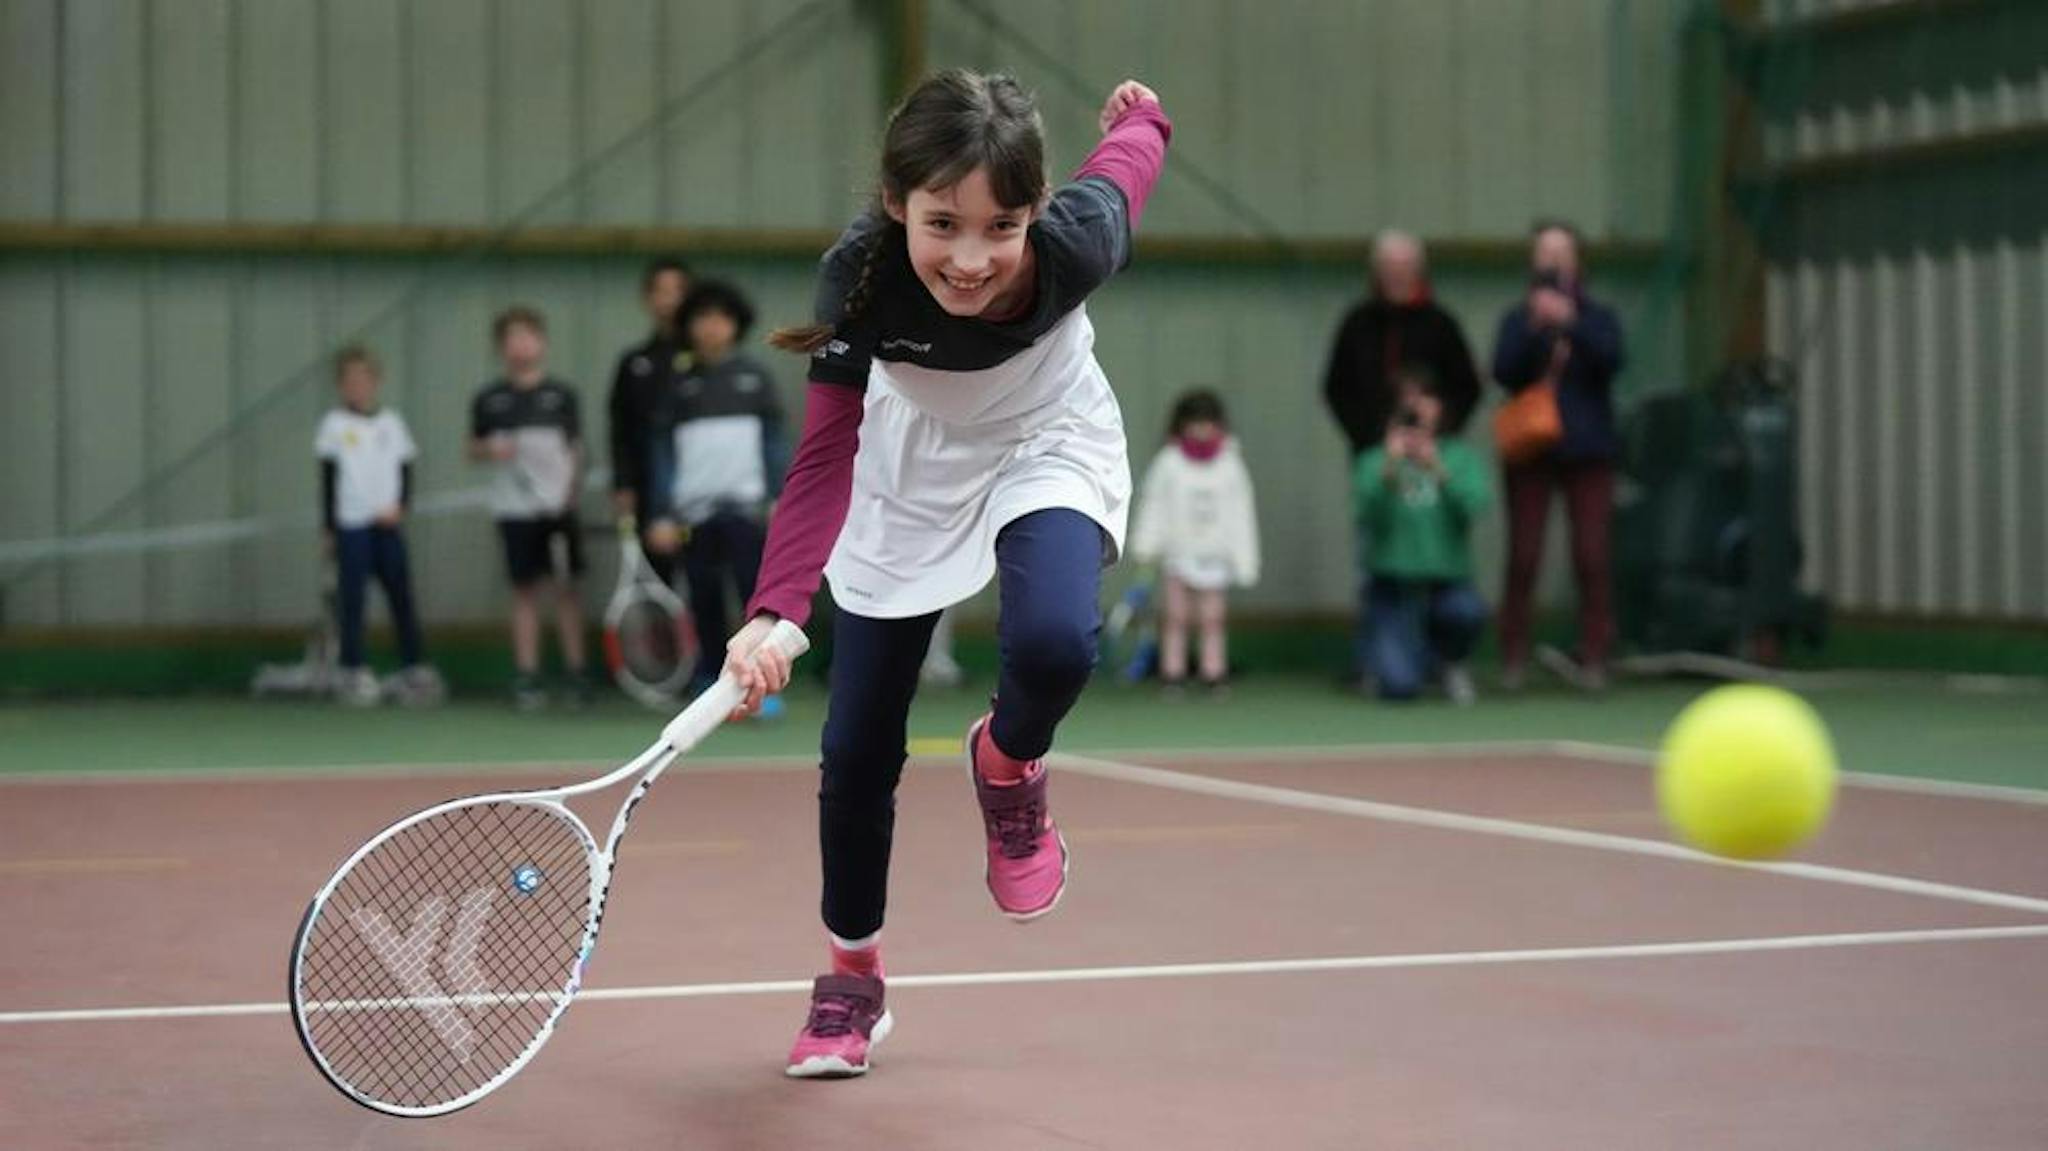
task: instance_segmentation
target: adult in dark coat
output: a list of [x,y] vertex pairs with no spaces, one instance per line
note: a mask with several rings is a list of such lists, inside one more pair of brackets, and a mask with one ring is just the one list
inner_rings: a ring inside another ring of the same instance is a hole
[[[1376,236],[1373,248],[1370,294],[1348,312],[1339,328],[1325,373],[1323,396],[1347,440],[1352,459],[1381,443],[1401,396],[1397,378],[1404,369],[1420,369],[1433,383],[1442,404],[1440,435],[1459,436],[1478,402],[1481,387],[1470,348],[1458,320],[1433,299],[1422,243],[1409,233],[1389,229]],[[1370,640],[1365,602],[1369,562],[1362,534],[1359,540],[1359,609],[1352,662],[1346,677],[1363,685]]]
[[1622,328],[1614,312],[1585,292],[1578,233],[1568,224],[1548,221],[1535,227],[1532,245],[1532,275],[1526,297],[1502,316],[1494,349],[1493,375],[1511,395],[1547,379],[1554,385],[1563,439],[1549,454],[1504,470],[1509,527],[1508,567],[1499,615],[1504,687],[1520,687],[1530,649],[1531,606],[1551,503],[1562,492],[1572,534],[1572,565],[1579,598],[1579,639],[1576,653],[1545,653],[1545,662],[1572,683],[1590,689],[1603,688],[1615,629],[1610,536],[1616,469],[1621,447],[1611,386],[1624,361]]
[[[615,517],[636,517],[653,502],[647,486],[651,468],[649,453],[653,408],[673,377],[685,366],[682,343],[673,325],[676,312],[691,287],[691,270],[681,258],[671,256],[654,259],[642,270],[640,299],[653,327],[647,338],[624,351],[618,359],[608,400],[612,477],[612,502]],[[648,555],[660,579],[672,581],[673,556]]]
[[1400,231],[1386,231],[1376,238],[1373,252],[1371,293],[1348,312],[1338,331],[1325,374],[1324,395],[1355,456],[1380,443],[1399,398],[1393,376],[1404,366],[1422,366],[1440,389],[1444,406],[1442,430],[1446,436],[1460,433],[1478,401],[1481,387],[1470,348],[1457,319],[1433,299],[1422,245],[1416,238]]

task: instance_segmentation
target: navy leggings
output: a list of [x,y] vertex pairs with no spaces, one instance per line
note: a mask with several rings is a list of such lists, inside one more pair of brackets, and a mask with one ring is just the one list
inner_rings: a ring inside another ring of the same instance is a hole
[[[833,934],[850,939],[874,934],[883,924],[897,785],[907,756],[907,717],[938,613],[902,619],[870,619],[842,609],[836,616],[830,698],[822,742],[822,782],[819,797],[824,923]],[[1096,662],[1103,533],[1093,520],[1074,510],[1054,509],[1031,513],[1010,523],[997,535],[996,552],[1000,577],[1000,670],[992,733],[996,746],[1014,759],[1033,760],[1049,751],[1055,729],[1086,685]]]
[[364,665],[367,585],[374,578],[384,589],[399,642],[401,664],[410,667],[421,660],[421,635],[414,604],[403,535],[395,528],[375,526],[335,531],[335,539],[341,667],[353,669]]
[[727,587],[729,582],[738,602],[744,605],[754,594],[765,541],[765,527],[756,517],[737,511],[722,510],[692,528],[689,541],[682,550],[680,564],[686,577],[694,625],[700,640],[700,657],[694,676],[700,685],[715,680],[725,660],[724,638],[732,634],[728,624]]

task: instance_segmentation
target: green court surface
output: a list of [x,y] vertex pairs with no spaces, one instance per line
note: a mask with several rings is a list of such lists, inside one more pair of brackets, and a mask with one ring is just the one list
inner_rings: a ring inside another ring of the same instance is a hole
[[[193,698],[114,702],[56,702],[0,706],[0,773],[305,769],[387,765],[591,764],[626,759],[655,738],[665,717],[620,701],[523,715],[490,699],[466,699],[438,709],[356,711],[325,705]],[[1670,720],[1704,683],[1627,683],[1600,698],[1537,689],[1516,697],[1489,696],[1467,710],[1434,701],[1393,707],[1347,695],[1322,678],[1269,676],[1244,679],[1225,700],[1197,694],[1171,701],[1153,690],[1098,684],[1087,693],[1061,731],[1059,749],[1084,754],[1138,749],[1216,751],[1350,745],[1570,741],[1635,749],[1653,749]],[[2048,692],[1960,690],[1930,676],[1922,684],[1876,683],[1820,688],[1805,693],[1831,725],[1845,770],[2048,789]],[[788,712],[778,720],[731,726],[715,735],[701,754],[724,757],[815,755],[824,696],[807,683],[790,694]],[[987,698],[985,685],[924,693],[913,714],[910,734],[917,752],[936,752],[956,741]]]

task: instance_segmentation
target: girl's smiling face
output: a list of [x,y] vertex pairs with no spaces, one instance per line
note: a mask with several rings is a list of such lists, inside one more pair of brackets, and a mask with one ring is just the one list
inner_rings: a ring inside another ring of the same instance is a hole
[[947,314],[963,317],[1007,318],[1021,312],[1031,296],[1033,259],[1026,235],[1033,207],[1006,208],[993,195],[986,168],[977,167],[951,186],[941,189],[914,188],[904,202],[887,201],[884,208],[906,228],[910,261],[919,280]]

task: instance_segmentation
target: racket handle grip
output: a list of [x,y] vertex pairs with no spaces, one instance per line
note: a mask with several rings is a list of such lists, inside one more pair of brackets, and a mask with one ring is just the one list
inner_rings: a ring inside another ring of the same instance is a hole
[[[686,753],[714,730],[744,698],[744,690],[731,674],[721,674],[717,681],[673,719],[664,730],[662,742],[680,754]],[[793,661],[809,650],[809,642],[801,628],[788,620],[779,620],[762,642],[764,647],[772,647]]]

